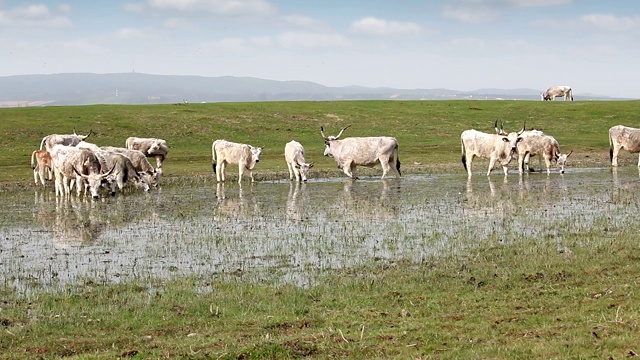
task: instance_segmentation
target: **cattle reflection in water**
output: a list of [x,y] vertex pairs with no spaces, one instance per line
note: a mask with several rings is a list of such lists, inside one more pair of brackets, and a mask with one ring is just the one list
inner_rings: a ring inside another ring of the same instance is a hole
[[399,205],[397,200],[399,196],[389,196],[393,193],[396,194],[400,192],[401,186],[397,181],[392,181],[384,179],[380,181],[362,181],[358,182],[351,180],[345,181],[343,189],[343,196],[335,202],[339,212],[349,214],[351,217],[377,219],[392,219],[397,217],[398,213]]
[[107,223],[101,220],[99,215],[101,203],[82,198],[70,197],[68,201],[50,201],[45,194],[40,194],[36,190],[36,218],[44,227],[50,230],[51,234],[51,240],[56,248],[64,248],[85,246],[94,244],[98,238],[107,229]]
[[[238,197],[234,197],[232,192],[229,197],[225,188],[225,183],[216,183],[216,195],[217,201],[215,208],[216,221],[219,221],[227,219],[238,219],[240,218],[251,219],[254,214],[259,214],[258,204],[252,192],[253,188],[252,184],[248,190],[243,189],[242,183],[237,185]],[[236,185],[230,185],[230,188],[236,188]]]
[[286,206],[286,211],[287,219],[291,221],[303,221],[305,218],[304,211],[306,207],[308,196],[305,196],[307,183],[303,182],[294,181],[289,183],[289,191]]

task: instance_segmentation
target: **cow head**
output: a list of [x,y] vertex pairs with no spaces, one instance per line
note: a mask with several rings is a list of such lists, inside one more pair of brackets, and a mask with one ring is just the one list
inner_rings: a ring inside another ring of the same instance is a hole
[[263,150],[263,147],[256,147],[249,145],[249,147],[251,154],[252,161],[248,164],[247,163],[247,168],[249,169],[253,169],[258,162],[260,161],[260,157]]
[[166,143],[164,140],[160,139],[155,139],[147,151],[147,154],[151,155],[156,154],[161,154],[165,152],[166,150]]
[[115,168],[115,164],[107,173],[99,174],[101,173],[91,173],[87,175],[80,173],[74,166],[73,169],[76,174],[87,184],[90,192],[93,199],[99,199],[99,190],[100,186],[105,185],[109,183],[107,177],[112,174]]
[[346,127],[342,128],[342,129],[337,136],[325,136],[324,130],[322,126],[321,127],[321,134],[325,141],[325,145],[326,145],[324,153],[324,156],[328,156],[333,157],[333,154],[331,150],[330,144],[336,140],[338,140],[346,129],[347,129],[352,125],[347,125]]
[[306,182],[309,175],[309,171],[311,167],[312,168],[314,164],[312,163],[304,163],[300,164],[298,163],[294,165],[299,171],[301,179],[301,180]]
[[565,169],[566,162],[568,157],[571,155],[572,151],[568,152],[570,153],[564,154],[558,154],[557,157],[557,163],[560,173],[564,173]]

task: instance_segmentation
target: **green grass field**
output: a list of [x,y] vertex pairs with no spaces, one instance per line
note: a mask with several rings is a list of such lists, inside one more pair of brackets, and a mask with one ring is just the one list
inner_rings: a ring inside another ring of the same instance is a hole
[[[420,263],[372,263],[362,268],[325,272],[316,285],[308,288],[257,283],[233,276],[104,286],[90,282],[68,293],[40,293],[27,298],[16,295],[7,284],[0,284],[0,359],[148,359],[286,359],[307,358],[330,359],[622,359],[640,354],[640,305],[638,241],[637,227],[609,227],[604,213],[599,227],[574,229],[567,223],[559,224],[571,254],[559,251],[553,237],[517,241],[510,244],[482,244],[464,254],[428,259]],[[352,125],[345,136],[391,135],[399,139],[401,160],[412,172],[446,171],[461,172],[459,134],[469,128],[492,132],[494,122],[504,120],[508,130],[520,129],[525,119],[528,127],[541,129],[557,138],[564,152],[574,150],[568,166],[609,166],[607,130],[614,125],[640,126],[636,116],[640,102],[424,101],[409,102],[363,101],[359,102],[311,102],[59,107],[1,109],[0,182],[21,184],[33,181],[28,158],[43,136],[51,133],[94,132],[88,140],[100,145],[123,145],[127,136],[162,137],[172,146],[164,169],[168,177],[211,176],[210,145],[216,137],[265,147],[264,157],[256,171],[256,177],[284,175],[286,168],[282,156],[284,144],[294,138],[304,145],[316,171],[336,171],[334,160],[322,157],[321,125],[332,135],[348,124]],[[636,166],[638,156],[622,153],[621,166]],[[634,190],[624,194],[632,212],[640,197]],[[415,162],[423,163],[422,167],[410,167]]]
[[86,140],[101,145],[123,146],[128,136],[157,137],[167,140],[171,148],[164,173],[170,176],[211,174],[211,142],[219,138],[265,147],[262,159],[255,172],[257,179],[268,174],[285,174],[286,166],[283,160],[283,149],[286,142],[295,139],[305,145],[308,161],[316,163],[316,170],[335,169],[334,160],[322,156],[324,146],[320,133],[320,126],[324,126],[327,134],[336,134],[343,126],[352,125],[343,136],[395,136],[400,144],[400,157],[405,169],[411,170],[412,163],[418,162],[424,165],[415,172],[446,167],[449,171],[461,171],[459,135],[464,130],[472,128],[492,133],[495,121],[504,122],[507,130],[519,130],[526,119],[527,128],[538,128],[557,138],[563,151],[575,151],[568,166],[580,166],[594,163],[602,165],[608,163],[608,129],[614,125],[640,126],[636,113],[640,105],[639,101],[601,102],[472,101],[348,101],[344,102],[290,102],[194,104],[139,106],[98,105],[86,106],[0,109],[0,130],[4,140],[1,144],[0,166],[3,170],[0,176],[0,182],[21,182],[31,179],[29,164],[31,152],[39,147],[42,137],[49,134],[88,133],[91,129],[92,135]]

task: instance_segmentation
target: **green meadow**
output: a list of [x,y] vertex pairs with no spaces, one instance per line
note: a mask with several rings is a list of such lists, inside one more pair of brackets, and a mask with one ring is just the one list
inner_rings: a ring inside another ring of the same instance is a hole
[[[578,225],[570,218],[554,225],[568,251],[560,249],[553,235],[536,238],[511,230],[500,236],[516,239],[506,243],[495,241],[477,243],[471,233],[465,252],[390,263],[374,259],[359,268],[324,270],[313,285],[304,288],[234,275],[181,278],[169,281],[152,279],[134,283],[103,285],[91,281],[67,291],[18,295],[8,283],[0,284],[0,359],[301,359],[623,359],[640,355],[640,265],[637,210],[640,203],[640,185],[630,181],[610,199],[602,214],[590,214],[590,226]],[[352,101],[346,102],[294,102],[20,108],[1,109],[0,194],[34,186],[28,160],[45,134],[92,133],[88,141],[101,145],[123,145],[127,136],[160,137],[168,141],[171,150],[165,163],[165,186],[176,186],[196,179],[213,188],[210,143],[219,138],[266,147],[255,172],[256,180],[287,178],[283,155],[284,144],[294,138],[305,146],[308,160],[315,163],[311,177],[342,176],[333,159],[322,157],[324,146],[319,129],[323,125],[327,134],[337,134],[343,126],[352,125],[343,136],[396,136],[404,173],[465,173],[460,162],[460,132],[472,128],[493,133],[494,123],[504,121],[507,131],[536,127],[557,138],[563,152],[573,151],[567,168],[609,167],[608,129],[617,124],[640,127],[640,102],[434,101]],[[517,203],[528,199],[525,191],[509,195],[501,221],[512,221],[509,212],[526,213]],[[479,215],[500,200],[476,190]],[[620,167],[636,167],[637,156],[622,152]],[[477,161],[474,176],[485,178],[487,160]],[[577,209],[581,202],[596,203],[588,195],[573,200]],[[517,184],[518,176],[512,164],[510,177]],[[503,177],[499,170],[492,176],[499,185]],[[380,168],[360,173],[380,176]],[[545,220],[553,217],[553,209],[548,209]],[[615,209],[616,222],[609,222]]]
[[[310,162],[314,162],[316,171],[335,170],[334,160],[322,156],[324,147],[319,128],[324,125],[326,134],[337,134],[345,125],[352,125],[343,136],[395,136],[400,143],[400,158],[406,171],[415,172],[443,170],[450,172],[461,171],[459,135],[464,130],[472,128],[493,133],[495,121],[504,122],[508,131],[521,129],[525,121],[528,128],[540,129],[557,138],[563,151],[574,151],[569,166],[583,166],[595,163],[604,167],[608,161],[608,129],[614,125],[640,126],[637,116],[640,101],[592,102],[478,101],[347,101],[342,102],[286,102],[187,104],[140,106],[99,105],[64,107],[11,108],[0,110],[0,130],[5,140],[0,144],[1,183],[27,181],[31,176],[29,165],[31,152],[39,147],[41,139],[48,134],[93,133],[87,140],[100,145],[124,146],[125,139],[130,136],[164,138],[171,147],[164,172],[169,176],[202,176],[211,174],[211,143],[218,138],[265,147],[262,160],[255,171],[257,177],[285,177],[286,167],[283,160],[284,145],[293,138],[304,145]],[[336,170],[328,174],[339,176]],[[423,165],[415,168],[415,162]],[[622,161],[627,158],[623,152]]]

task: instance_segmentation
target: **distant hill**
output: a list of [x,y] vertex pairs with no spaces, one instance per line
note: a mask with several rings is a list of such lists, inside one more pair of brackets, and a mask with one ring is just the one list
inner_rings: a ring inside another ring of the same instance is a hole
[[[136,73],[95,74],[91,73],[67,73],[44,75],[21,75],[0,77],[0,107],[19,106],[110,104],[152,104],[194,102],[294,101],[306,100],[315,101],[341,100],[422,100],[466,99],[491,100],[499,99],[540,100],[540,90],[532,89],[482,89],[471,91],[460,91],[445,89],[413,89],[371,88],[358,86],[330,87],[307,81],[279,81],[248,77],[211,77],[176,75],[156,75]],[[575,100],[613,100],[613,98],[590,94],[574,93]]]

